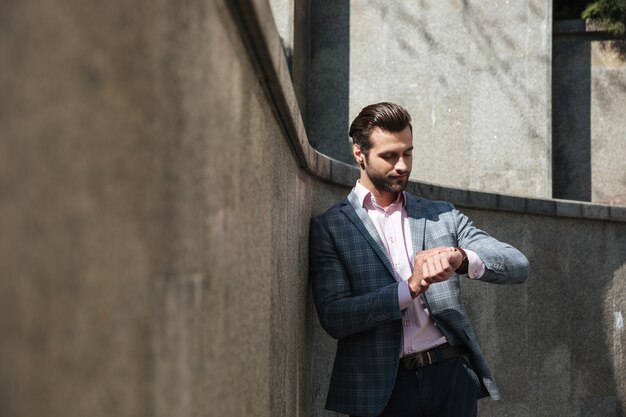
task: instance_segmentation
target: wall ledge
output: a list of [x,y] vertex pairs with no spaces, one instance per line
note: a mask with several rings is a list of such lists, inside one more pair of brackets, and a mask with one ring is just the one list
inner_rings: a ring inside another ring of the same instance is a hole
[[[226,2],[240,32],[258,76],[279,123],[286,136],[299,166],[312,175],[323,181],[352,188],[359,175],[358,168],[320,153],[310,145],[305,129],[281,43],[268,0],[232,0]],[[447,187],[434,184],[411,181],[407,187],[408,191],[424,198],[449,201],[458,206],[466,208],[510,212],[524,214],[622,222],[626,222],[626,206],[614,206],[566,200],[530,198]],[[578,34],[587,32],[567,32],[573,34]]]
[[573,19],[571,20],[555,20],[553,24],[553,36],[558,37],[567,37],[572,36],[588,38],[592,40],[624,40],[624,37],[615,36],[604,30],[600,22],[596,19]]

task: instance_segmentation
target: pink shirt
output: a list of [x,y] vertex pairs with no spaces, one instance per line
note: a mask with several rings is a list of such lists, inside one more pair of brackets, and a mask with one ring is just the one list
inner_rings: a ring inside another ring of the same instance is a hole
[[[385,208],[377,204],[371,192],[357,181],[355,191],[360,203],[364,207],[373,223],[385,248],[386,252],[394,270],[394,277],[399,284],[398,293],[400,308],[405,309],[403,315],[403,333],[400,356],[417,352],[421,352],[445,343],[446,339],[430,317],[429,312],[421,297],[411,298],[407,281],[412,274],[414,253],[409,224],[405,207],[406,201],[405,193],[399,193],[395,202]],[[466,249],[469,263],[470,278],[479,278],[484,272],[484,264],[475,252]]]

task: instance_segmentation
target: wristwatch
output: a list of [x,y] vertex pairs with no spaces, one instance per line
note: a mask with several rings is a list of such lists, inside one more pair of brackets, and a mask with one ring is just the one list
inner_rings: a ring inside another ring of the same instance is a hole
[[460,275],[464,275],[468,273],[468,269],[469,263],[466,251],[459,247],[456,247],[455,250],[460,252],[462,256],[462,262],[460,266],[454,272]]

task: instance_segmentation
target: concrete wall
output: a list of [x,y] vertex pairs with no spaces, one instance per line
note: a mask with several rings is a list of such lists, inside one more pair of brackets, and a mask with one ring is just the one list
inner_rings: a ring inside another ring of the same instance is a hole
[[[4,5],[0,23],[0,311],[0,416],[296,416],[329,415],[321,410],[334,344],[320,332],[311,303],[306,260],[309,218],[346,194],[357,170],[316,153],[309,145],[280,42],[267,1],[133,2],[42,3],[25,0]],[[626,401],[623,318],[624,307],[626,209],[471,192],[413,182],[410,190],[425,197],[451,200],[473,216],[479,226],[520,247],[531,258],[532,278],[525,286],[497,287],[473,283],[465,287],[468,307],[504,395],[504,402],[481,402],[481,416],[623,415]]]
[[308,408],[309,386],[306,302],[307,288],[306,270],[307,232],[314,181],[298,165],[262,88],[226,1],[158,2],[52,2],[22,1],[3,4],[0,25],[0,315],[0,416],[290,416]]
[[309,54],[309,0],[269,0],[271,10],[281,42],[291,76],[292,83],[304,123],[306,123],[308,92]]
[[623,110],[626,106],[626,42],[622,40],[613,40],[605,33],[588,29],[584,21],[560,21],[555,27],[553,70],[553,141],[554,151],[553,189],[555,197],[597,202],[601,203],[626,205],[626,142],[624,138],[624,126]]
[[540,0],[508,1],[408,1],[391,3],[383,0],[343,1],[328,0],[315,3],[311,8],[311,53],[309,90],[317,93],[309,99],[310,138],[315,147],[346,162],[351,162],[347,141],[348,124],[366,104],[382,101],[392,101],[406,106],[414,120],[414,139],[418,157],[413,179],[458,187],[536,197],[551,197],[550,67],[552,2]]

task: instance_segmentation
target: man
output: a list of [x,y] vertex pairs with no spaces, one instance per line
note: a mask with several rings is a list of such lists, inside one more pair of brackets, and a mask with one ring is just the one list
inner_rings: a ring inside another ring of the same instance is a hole
[[518,250],[493,238],[473,226],[472,222],[449,203],[425,200],[404,192],[411,171],[413,149],[411,118],[405,109],[392,103],[378,103],[364,108],[352,123],[350,133],[353,143],[353,155],[360,167],[360,178],[351,193],[345,199],[311,221],[310,248],[310,275],[315,303],[321,325],[329,335],[339,340],[326,404],[326,408],[355,416],[424,416],[453,417],[476,416],[478,398],[488,395],[497,400],[499,395],[461,301],[460,292],[460,276],[492,283],[521,283],[527,279],[529,262]]

